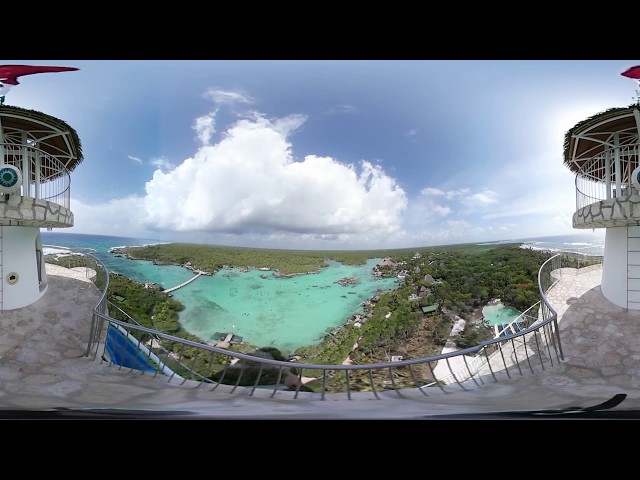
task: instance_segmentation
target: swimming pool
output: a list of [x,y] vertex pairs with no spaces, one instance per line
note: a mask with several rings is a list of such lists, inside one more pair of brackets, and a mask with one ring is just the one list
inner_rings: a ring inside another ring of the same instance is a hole
[[106,344],[106,353],[113,364],[131,368],[145,372],[154,373],[158,370],[135,344],[133,344],[122,332],[118,330],[112,324],[108,328]]
[[504,305],[500,303],[493,305],[488,305],[483,308],[483,315],[486,322],[490,325],[507,325],[522,314],[516,309]]

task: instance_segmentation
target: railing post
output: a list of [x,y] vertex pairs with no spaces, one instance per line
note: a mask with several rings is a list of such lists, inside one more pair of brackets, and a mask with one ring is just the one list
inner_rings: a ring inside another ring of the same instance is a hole
[[93,343],[93,338],[95,334],[96,328],[96,317],[95,312],[92,316],[92,317],[89,336],[87,347],[85,354],[86,357],[89,357]]
[[622,174],[620,160],[619,134],[619,133],[615,131],[614,136],[614,143],[615,147],[614,154],[614,160],[615,164],[614,169],[616,189],[616,193],[615,197],[620,199],[621,195],[621,184]]
[[30,173],[29,169],[30,165],[29,158],[29,151],[27,143],[27,136],[26,132],[22,132],[22,147],[21,151],[22,161],[22,196],[29,196],[30,177]]
[[611,151],[606,149],[605,154],[605,172],[606,194],[606,199],[611,199]]
[[557,313],[553,321],[554,329],[554,336],[556,340],[558,348],[560,359],[560,360],[564,360],[563,352],[561,342],[558,324],[557,317]]
[[40,184],[41,180],[40,176],[41,170],[41,162],[40,151],[36,149],[35,152],[35,167],[34,171],[35,175],[34,192],[34,198],[39,199],[41,195],[40,188]]
[[4,131],[3,126],[1,120],[0,121],[0,167],[5,165],[6,162],[5,157],[5,150],[4,135]]

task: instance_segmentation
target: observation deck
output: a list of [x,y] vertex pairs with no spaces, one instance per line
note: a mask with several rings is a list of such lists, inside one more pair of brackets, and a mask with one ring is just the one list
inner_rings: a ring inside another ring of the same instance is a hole
[[[640,410],[640,378],[636,375],[640,350],[640,312],[617,307],[603,297],[599,287],[602,270],[598,265],[577,269],[558,268],[561,264],[547,263],[540,272],[553,282],[546,291],[545,301],[556,310],[565,360],[531,374],[517,374],[519,367],[512,365],[510,378],[501,375],[499,382],[470,379],[444,390],[431,386],[427,396],[418,388],[381,391],[375,396],[370,392],[354,392],[350,394],[307,394],[303,392],[218,384],[207,384],[174,376],[148,374],[106,362],[100,357],[86,356],[86,341],[92,327],[90,311],[100,310],[102,292],[94,284],[96,269],[70,269],[47,264],[51,293],[32,305],[5,313],[0,318],[0,354],[2,361],[0,380],[0,417],[7,412],[58,410],[91,413],[136,412],[151,418],[257,419],[426,419],[450,415],[488,414],[494,412],[520,412],[587,407],[602,403],[621,393],[627,396],[614,410]],[[267,369],[267,360],[254,357],[256,363]],[[529,360],[522,359],[523,371]],[[388,366],[378,369],[383,372],[392,368]],[[484,378],[492,378],[488,370]]]
[[632,105],[624,108],[613,108],[581,121],[566,133],[564,145],[564,164],[575,173],[576,207],[572,221],[574,228],[583,229],[606,228],[602,292],[608,300],[624,308],[640,310],[640,113],[640,106]]
[[70,206],[70,172],[83,160],[80,141],[75,131],[63,121],[44,113],[6,105],[0,105],[0,168],[7,177],[0,177],[0,187],[5,188],[1,193],[7,193],[10,186],[14,187],[9,194],[3,195],[0,204],[0,226],[26,226],[43,228],[66,227],[73,226],[74,221]]

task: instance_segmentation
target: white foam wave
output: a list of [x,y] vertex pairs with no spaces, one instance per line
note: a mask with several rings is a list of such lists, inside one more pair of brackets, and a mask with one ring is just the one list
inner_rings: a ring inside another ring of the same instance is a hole
[[68,249],[61,247],[60,248],[56,247],[43,247],[43,254],[45,255],[58,254],[70,254],[70,253],[69,249]]
[[154,243],[148,243],[140,245],[126,245],[110,247],[108,251],[111,253],[115,252],[114,251],[130,247],[134,248],[139,247],[144,247],[156,245],[169,244],[173,242],[156,242]]

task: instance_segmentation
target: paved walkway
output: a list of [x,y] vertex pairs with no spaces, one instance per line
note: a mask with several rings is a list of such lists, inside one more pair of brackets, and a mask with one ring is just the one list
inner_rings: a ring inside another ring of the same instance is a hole
[[611,385],[635,389],[640,388],[640,311],[627,309],[614,305],[603,296],[600,289],[602,269],[597,267],[587,267],[586,273],[576,274],[569,269],[563,269],[562,279],[548,294],[548,298],[558,313],[560,320],[559,326],[565,360],[561,369],[564,375],[583,385]]
[[167,381],[167,377],[141,374],[102,363],[84,356],[90,323],[92,307],[98,302],[99,293],[82,272],[74,272],[48,265],[49,289],[44,298],[25,308],[0,313],[0,409],[120,409],[170,412],[169,416],[197,415],[201,418],[314,418],[361,419],[426,418],[437,415],[562,408],[595,405],[621,392],[629,396],[617,409],[640,409],[640,312],[626,310],[609,303],[600,292],[600,268],[581,275],[564,274],[560,283],[548,293],[561,318],[559,323],[566,361],[537,375],[530,374],[508,381],[488,382],[470,391],[444,393],[434,388],[427,398],[416,389],[403,391],[403,397],[392,391],[380,392],[381,400],[375,400],[370,393],[352,393],[352,401],[341,394],[330,395],[321,401],[319,395],[300,391],[297,400],[290,391],[283,391],[271,398],[272,390],[256,390],[253,396],[248,395],[248,389],[221,385],[215,390]]

